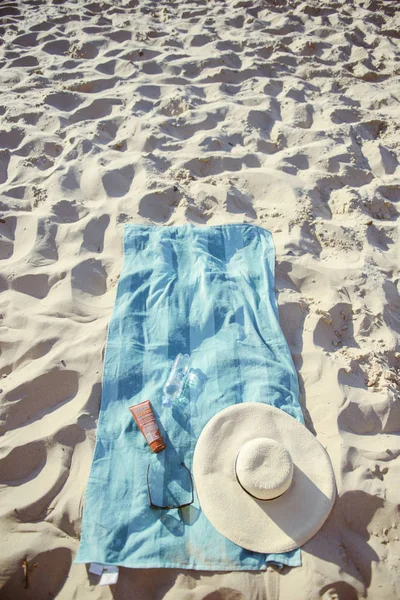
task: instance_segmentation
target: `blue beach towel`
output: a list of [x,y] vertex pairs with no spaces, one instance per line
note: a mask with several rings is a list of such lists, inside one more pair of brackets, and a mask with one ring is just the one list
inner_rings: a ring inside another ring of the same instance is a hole
[[[95,450],[86,494],[80,547],[75,562],[92,562],[136,568],[175,568],[224,571],[265,569],[267,564],[297,566],[301,564],[300,550],[282,554],[262,554],[245,550],[220,535],[202,513],[195,493],[194,503],[186,508],[165,510],[149,507],[147,469],[157,474],[149,482],[153,503],[171,505],[163,490],[170,489],[171,497],[181,494],[180,505],[190,496],[190,480],[184,481],[182,461],[190,471],[196,441],[203,427],[217,412],[232,404],[251,401],[268,403],[285,411],[303,423],[296,373],[288,347],[280,327],[274,290],[274,246],[269,232],[248,223],[205,227],[189,225],[169,227],[126,224],[124,235],[124,263],[109,329],[104,368],[102,398]],[[129,407],[147,399],[152,403],[167,449],[158,455],[152,453],[129,411]],[[174,360],[179,353],[190,355],[190,376],[181,396],[170,408],[162,406],[163,388]]]

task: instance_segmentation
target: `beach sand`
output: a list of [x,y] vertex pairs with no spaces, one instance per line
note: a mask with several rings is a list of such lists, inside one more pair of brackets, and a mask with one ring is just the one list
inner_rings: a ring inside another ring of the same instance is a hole
[[[400,183],[400,7],[396,1],[365,0],[145,1],[26,0],[0,3],[0,390],[0,598],[13,600],[72,599],[262,600],[399,599],[400,524],[398,515],[400,464],[400,300],[399,233]],[[93,453],[100,400],[104,344],[122,262],[122,235],[125,222],[165,225],[249,222],[271,230],[277,249],[276,282],[281,322],[299,373],[302,404],[307,424],[330,453],[337,479],[338,499],[328,522],[303,549],[303,566],[292,570],[225,574],[167,570],[122,570],[116,587],[100,587],[84,565],[72,565],[79,542],[84,495]]]

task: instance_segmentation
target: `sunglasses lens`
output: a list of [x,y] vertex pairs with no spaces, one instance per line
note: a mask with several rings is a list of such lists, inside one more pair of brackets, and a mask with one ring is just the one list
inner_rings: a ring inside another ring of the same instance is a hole
[[182,463],[179,459],[166,456],[161,460],[152,461],[149,466],[148,473],[148,491],[153,505],[163,508],[172,507],[178,507],[192,502],[193,498],[193,486],[190,472]]

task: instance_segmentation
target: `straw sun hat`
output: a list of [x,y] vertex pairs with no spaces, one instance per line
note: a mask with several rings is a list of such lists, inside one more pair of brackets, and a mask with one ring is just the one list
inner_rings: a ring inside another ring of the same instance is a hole
[[236,544],[246,549],[263,553],[277,553],[289,551],[299,547],[315,535],[328,516],[333,505],[336,492],[334,476],[329,457],[323,447],[305,426],[281,410],[259,402],[246,402],[225,408],[211,419],[200,434],[194,453],[193,474],[200,505],[207,518],[221,534]]

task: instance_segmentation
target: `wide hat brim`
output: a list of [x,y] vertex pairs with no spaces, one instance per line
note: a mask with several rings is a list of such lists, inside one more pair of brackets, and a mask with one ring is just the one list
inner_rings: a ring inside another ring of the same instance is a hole
[[[200,434],[194,453],[193,468],[194,481],[201,508],[208,519],[219,532],[234,543],[246,549],[262,553],[278,553],[290,551],[301,546],[315,535],[330,513],[336,496],[335,478],[329,456],[323,447],[307,428],[282,410],[259,402],[246,402],[225,408],[211,419]],[[294,464],[293,479],[289,488],[280,498],[264,501],[253,498],[241,487],[236,477],[235,462],[240,449],[246,442],[259,437],[266,437],[278,441],[289,451]]]

